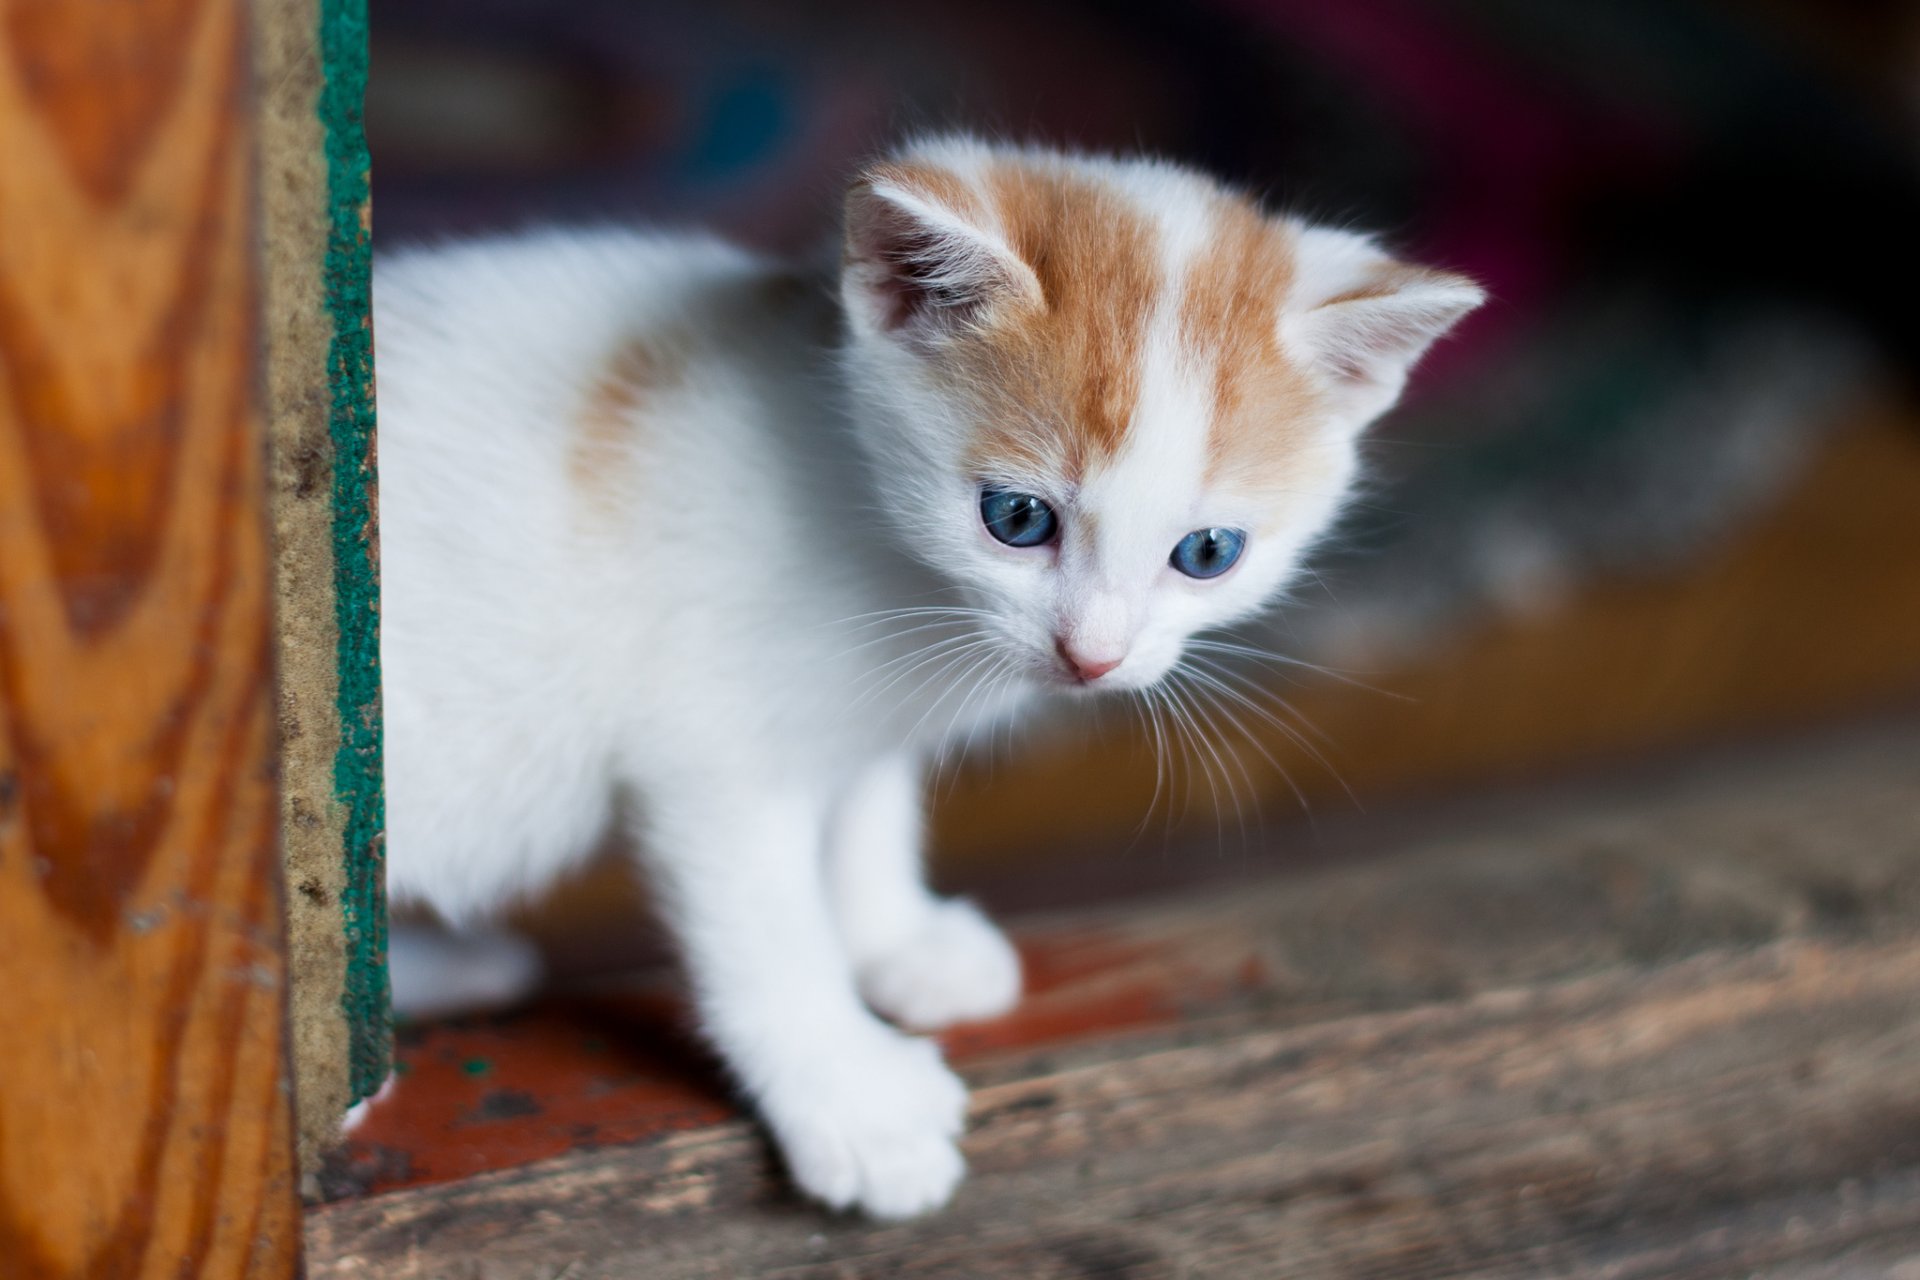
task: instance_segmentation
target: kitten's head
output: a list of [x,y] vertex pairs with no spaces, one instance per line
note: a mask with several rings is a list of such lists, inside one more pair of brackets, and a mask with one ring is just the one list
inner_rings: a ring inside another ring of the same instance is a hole
[[1083,158],[948,138],[916,144],[867,172],[849,193],[842,292],[850,333],[846,352],[861,430],[891,515],[917,554],[967,593],[1010,658],[1043,682],[1065,686],[1142,687],[1166,674],[1193,633],[1247,616],[1276,594],[1310,541],[1330,524],[1354,479],[1357,434],[1397,399],[1413,361],[1484,296],[1469,280],[1396,262],[1363,237],[1275,218],[1215,183],[1164,163]]

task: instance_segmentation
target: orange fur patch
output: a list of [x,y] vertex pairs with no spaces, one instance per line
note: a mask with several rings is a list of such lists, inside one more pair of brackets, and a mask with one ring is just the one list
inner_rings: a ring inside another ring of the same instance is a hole
[[[1156,231],[1150,219],[1119,194],[1085,178],[1010,157],[991,163],[981,182],[994,224],[1039,281],[1043,304],[996,315],[991,323],[957,340],[951,349],[959,378],[974,391],[991,394],[986,427],[974,447],[976,466],[1060,464],[1071,478],[1118,449],[1135,411],[1148,318],[1159,286]],[[980,217],[979,197],[963,182],[932,166],[892,166],[894,180],[933,197],[964,216]]]
[[1212,367],[1211,428],[1209,443],[1209,477],[1250,485],[1269,483],[1298,464],[1300,452],[1315,438],[1310,426],[1320,406],[1318,392],[1306,374],[1279,344],[1279,310],[1292,284],[1294,265],[1291,233],[1244,202],[1223,198],[1215,212],[1214,234],[1189,271],[1180,312],[1180,338],[1200,368]]
[[576,423],[569,454],[569,477],[573,490],[591,505],[603,509],[614,503],[628,478],[633,459],[632,446],[639,413],[649,396],[678,381],[682,365],[679,356],[658,344],[632,338],[616,350],[590,388]]
[[[956,382],[987,401],[972,460],[980,469],[1060,469],[1070,482],[1121,448],[1138,405],[1149,324],[1161,301],[1160,229],[1124,194],[1091,177],[1013,155],[991,159],[975,183],[933,165],[898,163],[882,166],[871,175],[920,195],[977,225],[994,228],[1037,276],[1042,306],[1003,309],[947,347]],[[1279,347],[1278,313],[1293,279],[1293,233],[1238,197],[1222,193],[1215,202],[1210,239],[1186,271],[1177,303],[1178,337],[1194,367],[1211,379],[1210,477],[1250,485],[1287,484],[1315,438],[1310,426],[1321,405],[1311,378]]]

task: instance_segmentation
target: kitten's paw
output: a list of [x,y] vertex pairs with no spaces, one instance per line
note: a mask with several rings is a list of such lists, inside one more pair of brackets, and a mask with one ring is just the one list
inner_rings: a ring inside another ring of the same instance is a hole
[[915,1216],[946,1204],[964,1173],[964,1163],[955,1143],[964,1123],[966,1087],[944,1064],[934,1043],[903,1036],[877,1024],[856,1053],[851,1045],[831,1046],[815,1069],[791,1074],[764,1093],[760,1105],[795,1181],[804,1192],[836,1209],[856,1208],[876,1218],[897,1220]]
[[1020,962],[1016,951],[1003,934],[970,902],[951,898],[937,903],[920,930],[893,948],[861,962],[858,972],[861,993],[873,1008],[902,1025],[919,1030],[937,1029],[955,1023],[985,1019],[1007,1012],[1018,1001],[1021,990]]

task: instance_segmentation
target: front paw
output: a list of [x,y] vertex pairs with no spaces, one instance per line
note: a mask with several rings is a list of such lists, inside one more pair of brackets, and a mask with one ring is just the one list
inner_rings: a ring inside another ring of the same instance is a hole
[[856,1208],[878,1219],[905,1219],[945,1205],[964,1174],[964,1162],[955,1144],[964,1124],[966,1086],[943,1064],[937,1046],[875,1023],[835,1042],[820,1041],[817,1058],[805,1067],[782,1072],[760,1096],[760,1108],[800,1189],[835,1209]]
[[886,951],[862,961],[857,971],[861,993],[873,1008],[902,1025],[919,1030],[933,1030],[956,1023],[991,1018],[1012,1009],[1021,992],[1019,956],[1003,934],[968,901],[951,899],[937,902],[919,930]]

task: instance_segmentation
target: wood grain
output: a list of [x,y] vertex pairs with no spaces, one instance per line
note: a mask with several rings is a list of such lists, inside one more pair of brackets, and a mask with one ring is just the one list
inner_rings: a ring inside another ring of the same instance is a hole
[[1920,1257],[1920,1051],[1920,944],[1854,948],[1802,941],[1742,955],[1706,956],[1655,974],[1621,971],[1568,983],[1281,1030],[1213,1028],[1193,1044],[1052,1069],[1037,1059],[1014,1079],[975,1090],[967,1144],[972,1178],[947,1214],[892,1227],[829,1218],[790,1200],[752,1129],[740,1121],[440,1187],[330,1206],[312,1218],[312,1276],[392,1280],[468,1273],[493,1280],[764,1275],[823,1277],[1120,1277],[1735,1276],[1793,1262]]
[[268,579],[260,430],[256,409],[253,142],[240,0],[127,0],[78,6],[57,0],[0,3],[0,720],[0,998],[8,1033],[0,1062],[0,1273],[13,1280],[65,1277],[293,1275],[298,1264],[284,1016],[283,932],[277,870]]
[[[319,1278],[464,1276],[484,1280],[723,1276],[1645,1277],[1906,1275],[1920,1256],[1920,898],[1920,724],[1909,723],[1547,795],[1428,829],[1394,856],[1026,923],[1021,931],[1040,989],[1016,1017],[949,1037],[976,1088],[966,1146],[973,1174],[948,1212],[904,1226],[838,1219],[795,1202],[754,1129],[740,1121],[661,1127],[645,1142],[586,1149],[526,1167],[329,1205],[309,1215],[310,1265]],[[1139,1030],[1061,1041],[1063,1022],[1102,1009]]]

